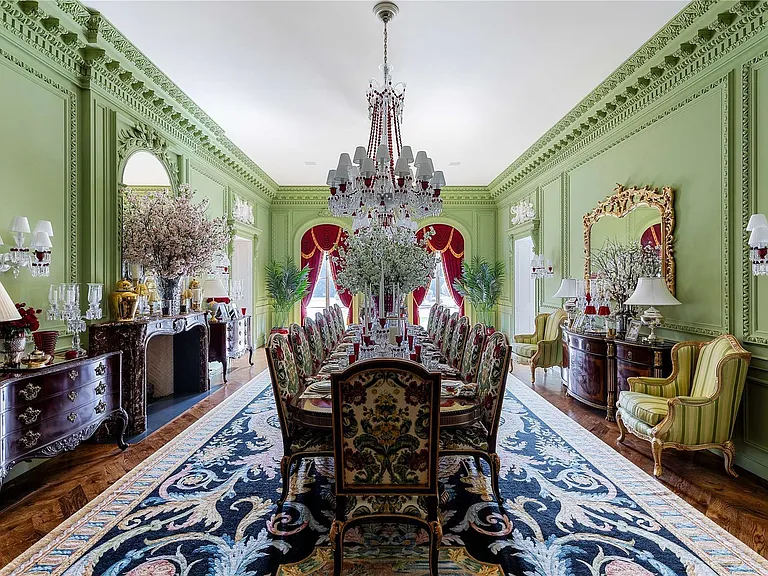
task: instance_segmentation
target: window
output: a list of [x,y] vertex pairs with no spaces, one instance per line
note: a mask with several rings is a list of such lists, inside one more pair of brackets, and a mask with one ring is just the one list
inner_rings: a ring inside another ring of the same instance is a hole
[[436,262],[436,268],[433,280],[430,284],[429,289],[419,309],[419,319],[422,326],[426,327],[428,320],[430,307],[434,304],[442,305],[450,309],[451,313],[459,311],[459,306],[455,303],[446,280],[442,263],[442,257],[440,254]]
[[323,257],[315,286],[307,310],[307,316],[314,318],[317,312],[321,311],[326,308],[338,304],[341,308],[346,319],[348,310],[344,305],[339,298],[331,272],[328,252],[324,252]]

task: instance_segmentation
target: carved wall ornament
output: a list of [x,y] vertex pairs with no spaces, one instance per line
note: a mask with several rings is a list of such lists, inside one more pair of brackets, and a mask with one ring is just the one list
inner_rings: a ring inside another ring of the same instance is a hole
[[237,221],[252,225],[254,224],[254,217],[253,208],[251,204],[245,200],[235,195],[233,203],[233,218]]
[[520,202],[510,207],[511,223],[513,225],[518,225],[533,220],[536,216],[534,207],[532,202],[528,200],[521,200]]
[[650,206],[658,209],[661,217],[661,273],[671,294],[675,295],[675,265],[673,244],[675,223],[674,204],[674,190],[670,187],[663,187],[661,190],[647,186],[626,188],[621,184],[617,184],[613,195],[598,203],[597,207],[583,216],[584,258],[584,279],[589,279],[591,275],[591,228],[599,219],[605,216],[623,217],[639,206]]
[[179,171],[168,151],[168,143],[155,129],[145,123],[136,123],[133,127],[121,130],[118,137],[118,173],[122,179],[123,170],[128,159],[135,151],[144,150],[153,154],[163,165],[168,173],[173,190],[177,192],[179,184]]

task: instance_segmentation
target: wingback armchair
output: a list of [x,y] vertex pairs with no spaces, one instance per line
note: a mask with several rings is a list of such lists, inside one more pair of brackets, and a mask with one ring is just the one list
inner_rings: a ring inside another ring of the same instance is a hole
[[673,373],[667,378],[632,377],[627,380],[631,390],[620,392],[616,419],[620,434],[617,442],[623,442],[627,430],[633,434],[650,442],[654,460],[654,476],[662,475],[662,449],[669,447],[685,450],[721,449],[726,471],[732,476],[738,476],[732,467],[735,450],[731,437],[744,386],[751,354],[745,350],[732,335],[723,335],[709,342],[679,342],[671,350]]
[[543,313],[536,316],[535,321],[535,333],[527,335],[514,335],[514,342],[511,346],[512,361],[531,366],[531,381],[535,383],[535,371],[537,367],[546,369],[555,366],[562,367],[563,357],[562,332],[561,325],[567,314],[564,310],[559,309],[551,314]]

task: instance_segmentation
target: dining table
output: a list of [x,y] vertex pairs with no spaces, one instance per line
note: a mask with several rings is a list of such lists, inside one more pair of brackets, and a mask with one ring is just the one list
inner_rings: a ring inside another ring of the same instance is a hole
[[[480,408],[478,400],[472,390],[476,390],[476,385],[462,383],[456,371],[444,365],[433,363],[424,363],[428,370],[439,373],[441,378],[440,427],[462,427],[472,425],[480,418]],[[324,387],[320,392],[312,389],[317,387],[309,383],[293,399],[294,417],[298,423],[310,427],[324,429],[332,429],[332,403],[330,387]],[[312,380],[317,383],[329,381],[331,372],[344,370],[349,363],[337,361],[347,353],[338,351],[329,357],[328,361],[322,366],[318,375]],[[352,345],[355,335],[348,335],[340,347]],[[385,353],[375,357],[390,358],[397,357]],[[355,362],[362,361],[369,358],[357,358]],[[427,338],[424,333],[421,338]],[[429,344],[425,341],[425,348]]]

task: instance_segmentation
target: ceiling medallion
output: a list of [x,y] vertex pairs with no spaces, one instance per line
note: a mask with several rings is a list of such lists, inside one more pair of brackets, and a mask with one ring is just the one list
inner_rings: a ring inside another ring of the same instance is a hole
[[403,146],[401,126],[405,95],[405,83],[393,83],[391,76],[392,68],[387,61],[387,25],[398,12],[398,6],[392,2],[379,2],[372,10],[384,24],[384,62],[381,68],[384,78],[382,84],[371,78],[367,94],[371,126],[368,147],[358,146],[351,159],[348,153],[341,153],[337,168],[328,172],[327,184],[330,188],[329,209],[334,216],[353,218],[352,231],[370,227],[417,229],[416,219],[439,215],[442,211],[441,189],[445,184],[443,172],[434,170],[432,159],[422,150],[414,156],[410,146]]

